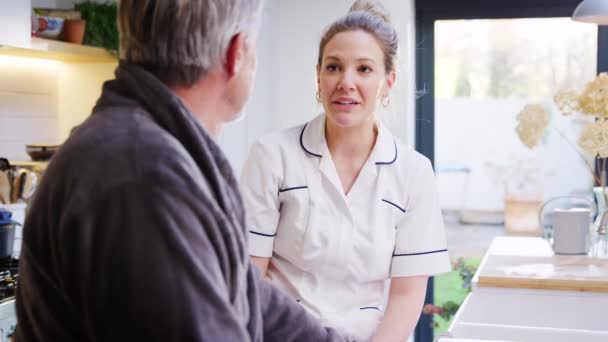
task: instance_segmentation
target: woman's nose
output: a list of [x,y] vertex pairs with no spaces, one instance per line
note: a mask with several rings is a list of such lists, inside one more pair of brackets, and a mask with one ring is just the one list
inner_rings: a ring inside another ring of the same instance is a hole
[[355,88],[355,84],[353,75],[349,72],[344,72],[340,81],[338,85],[338,89],[340,90],[347,91],[354,90]]

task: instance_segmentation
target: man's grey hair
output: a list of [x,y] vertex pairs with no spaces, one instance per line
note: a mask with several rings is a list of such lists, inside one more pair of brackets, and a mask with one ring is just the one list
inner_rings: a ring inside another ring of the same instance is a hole
[[231,39],[236,33],[245,32],[248,40],[256,36],[260,23],[264,0],[120,0],[119,4],[118,23],[120,34],[121,59],[141,65],[164,82],[171,85],[190,86],[216,66],[221,64]]

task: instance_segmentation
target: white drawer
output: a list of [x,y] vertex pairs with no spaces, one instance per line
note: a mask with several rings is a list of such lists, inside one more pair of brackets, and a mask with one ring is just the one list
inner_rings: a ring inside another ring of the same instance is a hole
[[478,288],[468,296],[456,315],[448,330],[448,337],[508,341],[536,341],[569,342],[573,341],[600,342],[608,341],[608,326],[606,322],[605,313],[608,308],[608,294],[600,293],[583,293],[560,291],[521,290],[507,289],[482,289]]

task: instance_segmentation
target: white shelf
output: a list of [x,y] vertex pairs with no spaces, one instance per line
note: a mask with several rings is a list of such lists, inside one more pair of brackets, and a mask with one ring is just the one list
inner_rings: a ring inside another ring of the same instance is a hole
[[31,42],[31,46],[27,48],[0,45],[0,55],[18,56],[22,57],[39,58],[55,60],[71,63],[107,63],[118,62],[118,58],[106,50],[102,48],[69,43],[59,41],[40,38],[32,37]]

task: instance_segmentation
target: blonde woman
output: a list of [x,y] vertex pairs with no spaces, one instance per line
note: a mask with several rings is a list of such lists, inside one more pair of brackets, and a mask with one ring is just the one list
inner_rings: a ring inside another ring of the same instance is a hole
[[[270,281],[287,292],[325,325],[336,329],[358,341],[404,341],[412,332],[419,318],[424,299],[428,275],[449,271],[450,267],[432,166],[428,159],[398,141],[375,116],[378,106],[387,103],[396,77],[395,68],[398,41],[395,30],[379,5],[357,0],[348,14],[331,25],[321,40],[317,68],[318,90],[317,98],[325,112],[305,124],[263,138],[253,146],[243,172],[242,182],[245,204],[248,213],[250,252],[253,261]],[[385,283],[391,279],[386,308]]]

